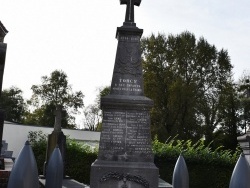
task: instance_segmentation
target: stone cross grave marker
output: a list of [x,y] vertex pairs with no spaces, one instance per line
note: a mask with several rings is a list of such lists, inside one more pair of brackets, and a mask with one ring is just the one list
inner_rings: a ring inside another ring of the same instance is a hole
[[[62,115],[62,111],[63,107],[61,105],[57,105],[54,113],[55,117],[54,129],[52,133],[48,135],[48,139],[46,155],[46,160],[44,164],[43,175],[46,176],[46,172],[49,159],[55,148],[57,145],[59,148],[63,159],[64,167],[65,165],[66,146],[66,137],[62,131],[61,128]],[[64,172],[65,174],[65,171]]]
[[62,115],[62,106],[61,105],[57,105],[56,108],[56,110],[54,112],[55,118],[54,131],[56,131],[60,132],[61,130]]

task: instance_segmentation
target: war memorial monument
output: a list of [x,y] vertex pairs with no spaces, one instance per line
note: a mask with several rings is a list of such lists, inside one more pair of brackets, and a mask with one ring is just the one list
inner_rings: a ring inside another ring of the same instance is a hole
[[117,28],[116,36],[118,43],[112,80],[111,87],[111,91],[109,95],[101,98],[101,107],[103,111],[103,120],[98,157],[96,161],[92,164],[91,169],[90,188],[158,188],[158,179],[159,173],[157,168],[154,163],[154,157],[152,152],[150,128],[150,110],[153,105],[153,101],[144,96],[143,80],[141,58],[140,40],[143,30],[136,27],[134,20],[134,5],[139,6],[142,0],[120,0],[120,4],[127,4],[125,20],[122,26]]

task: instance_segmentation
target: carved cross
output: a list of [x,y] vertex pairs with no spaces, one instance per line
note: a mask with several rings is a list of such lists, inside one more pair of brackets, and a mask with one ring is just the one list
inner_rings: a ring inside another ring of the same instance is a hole
[[141,0],[120,0],[120,4],[127,4],[126,12],[125,21],[126,22],[134,22],[134,5],[139,6],[141,2]]
[[62,115],[62,106],[61,105],[57,105],[56,108],[55,113],[54,111],[55,118],[54,131],[61,131],[61,127]]

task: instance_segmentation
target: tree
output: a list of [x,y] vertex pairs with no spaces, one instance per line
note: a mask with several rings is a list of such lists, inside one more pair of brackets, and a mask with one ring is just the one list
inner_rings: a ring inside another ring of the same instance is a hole
[[81,108],[84,106],[83,99],[84,96],[81,91],[73,92],[71,85],[68,84],[68,80],[67,75],[62,71],[56,70],[51,73],[50,77],[44,75],[41,80],[42,80],[42,85],[33,85],[31,88],[33,92],[32,98],[31,98],[30,102],[36,108],[32,113],[27,114],[26,123],[30,124],[34,124],[46,126],[54,126],[54,112],[57,105],[61,105],[65,110],[62,115],[63,117],[62,123],[62,127],[72,128],[75,127],[74,117],[72,115],[73,113],[77,113],[79,108]]
[[[37,108],[31,112],[27,111],[25,114],[25,117],[24,124],[33,125],[52,126],[53,126],[55,121],[55,117],[54,113],[57,107],[52,104],[48,104],[46,105],[42,105],[42,106]],[[65,128],[69,128],[73,129],[76,127],[75,124],[75,118],[69,114],[66,110],[63,110],[62,113],[62,127]]]
[[219,52],[214,45],[211,45],[202,37],[197,40],[193,34],[189,32],[184,32],[175,36],[170,34],[167,38],[163,33],[156,36],[153,34],[149,37],[142,39],[142,57],[144,77],[144,82],[145,94],[154,101],[155,105],[151,113],[152,130],[153,134],[158,134],[159,138],[164,140],[170,136],[174,136],[178,134],[181,139],[192,139],[197,140],[204,135],[208,143],[212,140],[214,131],[217,126],[222,120],[219,115],[219,106],[221,106],[223,101],[219,99],[225,84],[231,82],[231,75],[232,66],[227,51],[222,49]]
[[99,93],[96,98],[97,103],[100,109],[101,107],[101,98],[106,96],[110,94],[111,88],[110,86],[107,86],[103,87],[99,89]]
[[247,129],[247,125],[249,129],[250,123],[250,72],[244,71],[241,77],[238,82],[238,87],[239,87],[238,91],[239,91],[240,104],[240,108],[241,122],[240,121],[241,126],[245,133],[246,133]]
[[95,131],[98,126],[101,122],[101,111],[98,105],[97,104],[93,104],[88,106],[84,109],[83,115],[84,113],[84,126],[87,130],[94,131]]
[[237,138],[240,134],[239,124],[240,120],[239,107],[240,109],[240,101],[239,96],[237,90],[237,86],[234,84],[229,84],[224,86],[223,93],[220,97],[221,103],[224,104],[219,106],[219,115],[222,120],[218,129],[214,132],[213,136],[214,142],[214,146],[215,148],[220,146],[223,145],[225,149],[228,149],[235,150],[238,144]]
[[25,110],[26,112],[26,107],[27,107],[22,95],[22,90],[16,87],[13,86],[8,89],[3,90],[2,93],[0,100],[0,105],[2,109],[4,109],[6,117],[5,118],[6,121],[16,122],[18,123],[22,123],[24,116]]
[[101,98],[109,94],[110,92],[110,86],[105,86],[107,87],[99,88],[99,94],[96,96],[95,103],[86,107],[83,112],[84,116],[84,127],[89,130],[94,131],[101,131],[102,121],[102,112],[100,104]]

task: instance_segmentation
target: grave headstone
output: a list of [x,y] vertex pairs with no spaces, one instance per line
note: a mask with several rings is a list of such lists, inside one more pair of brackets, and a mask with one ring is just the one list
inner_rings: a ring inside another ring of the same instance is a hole
[[136,27],[134,20],[134,5],[139,6],[142,0],[120,0],[120,4],[126,4],[127,6],[125,21],[122,26],[117,28],[116,36],[118,43],[111,87],[111,91],[110,95],[101,98],[101,105],[103,112],[103,121],[99,149],[98,159],[92,164],[91,169],[90,188],[109,188],[113,187],[120,188],[158,188],[158,179],[159,173],[157,168],[154,163],[154,157],[152,152],[150,128],[150,110],[153,105],[153,101],[144,96],[140,44],[140,40],[143,30]]
[[[46,176],[46,170],[50,157],[52,153],[56,147],[57,145],[59,148],[62,156],[63,162],[64,165],[65,163],[66,144],[66,137],[62,131],[61,130],[62,110],[62,106],[58,105],[56,107],[55,116],[55,120],[54,129],[52,133],[48,136],[47,150],[46,155],[46,160],[44,164],[43,175]],[[64,175],[64,172],[63,173]]]

